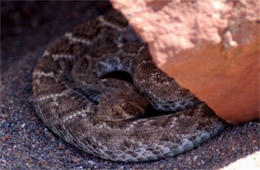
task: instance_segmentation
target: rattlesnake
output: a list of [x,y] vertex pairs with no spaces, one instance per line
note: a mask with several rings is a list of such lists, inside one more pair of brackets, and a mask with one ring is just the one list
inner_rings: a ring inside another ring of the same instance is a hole
[[[35,108],[38,115],[47,127],[66,141],[85,151],[101,158],[115,161],[132,162],[155,160],[166,157],[177,155],[193,148],[219,133],[224,128],[224,122],[213,114],[214,112],[187,90],[179,86],[174,79],[170,78],[164,73],[158,70],[152,61],[146,45],[133,30],[125,19],[120,13],[113,11],[106,15],[100,16],[96,19],[78,27],[73,31],[64,35],[51,45],[44,53],[35,67],[33,74],[33,95]],[[124,71],[131,75],[133,82],[123,81],[114,76],[105,76],[112,71]],[[161,111],[155,113],[155,109]]]

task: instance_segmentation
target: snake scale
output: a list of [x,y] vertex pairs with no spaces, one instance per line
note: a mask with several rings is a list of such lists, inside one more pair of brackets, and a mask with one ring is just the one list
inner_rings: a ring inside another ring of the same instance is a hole
[[[38,115],[45,125],[61,138],[75,146],[98,157],[114,161],[135,162],[154,160],[177,155],[193,148],[221,132],[224,126],[224,122],[216,116],[212,110],[187,90],[179,86],[174,79],[170,78],[164,73],[157,69],[151,59],[147,46],[132,29],[124,17],[116,11],[112,11],[76,28],[71,32],[67,33],[52,44],[44,53],[34,68],[32,81],[34,105]],[[133,81],[126,81],[114,76],[106,76],[112,72],[128,72]]]

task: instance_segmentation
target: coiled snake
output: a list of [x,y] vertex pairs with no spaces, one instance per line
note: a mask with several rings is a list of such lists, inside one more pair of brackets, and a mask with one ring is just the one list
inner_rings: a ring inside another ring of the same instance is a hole
[[[154,160],[177,155],[193,148],[217,134],[223,129],[224,123],[214,115],[214,112],[187,90],[179,86],[174,79],[170,78],[164,73],[158,70],[152,61],[146,46],[128,24],[122,15],[116,12],[110,13],[80,26],[60,38],[47,49],[36,65],[33,74],[33,92],[34,104],[38,115],[44,123],[48,127],[56,134],[73,145],[85,151],[101,158],[116,161],[132,162]],[[122,71],[129,73],[132,78],[132,83],[113,77],[106,76],[109,72]],[[157,113],[154,109],[162,111]]]

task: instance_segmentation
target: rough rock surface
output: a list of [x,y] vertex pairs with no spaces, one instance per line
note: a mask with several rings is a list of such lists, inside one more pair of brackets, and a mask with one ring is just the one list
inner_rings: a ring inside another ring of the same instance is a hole
[[259,1],[255,0],[247,1],[240,0],[232,1],[217,0],[211,1],[165,1],[149,0],[145,1],[131,0],[127,1],[121,0],[111,0],[113,7],[117,9],[123,13],[143,39],[149,43],[149,47],[155,61],[160,68],[178,81],[180,85],[189,89],[197,96],[204,101],[221,117],[231,123],[238,123],[254,119],[259,117],[259,36],[260,38],[259,29],[260,22],[259,15]]

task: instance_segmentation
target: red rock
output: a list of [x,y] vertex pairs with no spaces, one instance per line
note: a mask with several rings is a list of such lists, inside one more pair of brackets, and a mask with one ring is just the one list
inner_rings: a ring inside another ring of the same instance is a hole
[[236,124],[258,118],[260,114],[259,101],[259,23],[259,5],[256,0],[246,1],[239,0],[233,1],[216,0],[210,1],[164,1],[148,0],[144,1],[134,0],[111,0],[114,7],[123,13],[132,25],[144,40],[149,43],[149,48],[154,60],[158,66],[160,68],[171,76],[175,78],[180,85],[191,90],[197,96],[204,101],[221,117],[230,123]]

